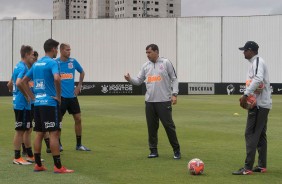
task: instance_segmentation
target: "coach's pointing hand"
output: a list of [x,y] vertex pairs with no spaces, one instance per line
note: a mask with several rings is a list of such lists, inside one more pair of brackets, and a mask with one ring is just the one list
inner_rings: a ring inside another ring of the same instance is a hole
[[130,81],[131,79],[130,74],[128,73],[125,75],[124,76],[125,80]]

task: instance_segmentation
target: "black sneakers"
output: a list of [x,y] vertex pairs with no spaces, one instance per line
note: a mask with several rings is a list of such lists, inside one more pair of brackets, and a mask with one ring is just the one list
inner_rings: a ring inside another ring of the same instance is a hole
[[154,158],[159,157],[158,153],[156,152],[151,152],[148,156],[148,158]]
[[268,169],[261,167],[258,166],[254,167],[252,171],[255,172],[265,173],[267,170]]
[[181,159],[181,155],[180,151],[175,151],[174,154],[174,159]]
[[[148,158],[155,158],[159,157],[157,150],[153,149],[151,149],[151,152],[148,156]],[[181,155],[180,151],[174,151],[174,159],[181,159]]]
[[235,171],[231,174],[236,175],[250,175],[254,172],[252,170],[248,170],[244,168],[242,168],[237,171]]

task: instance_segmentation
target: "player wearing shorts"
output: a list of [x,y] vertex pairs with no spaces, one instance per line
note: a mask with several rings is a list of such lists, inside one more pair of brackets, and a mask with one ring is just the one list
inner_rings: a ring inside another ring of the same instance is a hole
[[[22,82],[24,89],[28,94],[31,99],[35,99],[34,106],[34,112],[35,126],[34,128],[36,132],[34,144],[34,150],[35,162],[34,171],[45,171],[46,169],[41,161],[41,151],[42,141],[44,137],[45,132],[49,132],[50,142],[50,146],[54,162],[54,173],[71,173],[75,171],[67,169],[61,164],[60,152],[59,147],[59,132],[61,129],[61,117],[60,112],[61,92],[60,77],[58,67],[58,63],[52,58],[55,58],[58,52],[58,47],[59,43],[52,39],[48,39],[44,44],[45,56],[35,63],[30,70],[25,76]],[[34,95],[30,90],[28,84],[30,80],[34,80]]]
[[24,142],[26,146],[27,157],[28,161],[33,159],[33,154],[31,146],[31,141],[29,140],[32,126],[30,114],[31,107],[29,101],[27,101],[28,98],[21,85],[21,81],[24,76],[28,71],[32,64],[34,59],[33,56],[33,51],[32,47],[23,45],[20,51],[22,60],[15,66],[14,71],[12,75],[12,80],[11,84],[13,85],[13,105],[15,116],[15,128],[16,132],[14,138],[14,148],[15,156],[13,162],[14,164],[23,165],[27,165],[32,164],[21,157],[21,144]]
[[[51,153],[50,147],[49,144],[49,134],[46,132],[44,136],[44,140],[46,145],[46,151],[47,153]],[[33,124],[33,128],[35,123],[34,120],[34,102],[35,101],[31,100],[31,120]],[[31,79],[29,82],[29,86],[32,92],[34,93],[34,83]],[[34,62],[37,62],[38,58],[38,56],[39,56],[37,51],[34,51]],[[24,143],[23,145],[23,151],[24,149]],[[41,160],[43,160],[42,158]]]
[[[70,58],[70,52],[71,50],[70,45],[63,43],[60,46],[60,50],[61,56],[56,60],[59,64],[61,79],[61,84],[62,94],[61,101],[62,99],[61,106],[61,112],[63,117],[67,110],[70,115],[71,113],[75,122],[76,145],[76,150],[85,151],[91,151],[91,150],[81,144],[82,131],[80,106],[78,101],[77,96],[80,92],[85,74],[82,67],[81,66],[77,61],[76,59],[72,58]],[[75,88],[75,81],[74,83],[75,75],[75,71],[77,71],[80,73],[78,85]]]

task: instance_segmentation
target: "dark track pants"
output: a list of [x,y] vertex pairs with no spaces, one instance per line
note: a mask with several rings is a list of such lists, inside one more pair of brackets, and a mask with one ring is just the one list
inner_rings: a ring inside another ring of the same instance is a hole
[[158,138],[159,119],[160,120],[161,120],[166,132],[170,143],[174,151],[180,151],[180,146],[178,142],[177,136],[176,134],[175,125],[172,119],[172,110],[171,103],[170,101],[168,102],[145,102],[146,106],[145,108],[148,131],[149,141],[149,146],[150,150],[157,150]]
[[257,149],[259,154],[258,159],[258,166],[266,168],[267,152],[267,136],[266,138],[267,123],[269,111],[269,109],[259,107],[259,109],[257,108],[252,109],[248,111],[247,125],[246,126],[245,132],[246,150],[246,154],[247,154],[245,162],[245,168],[251,170],[253,167],[255,159],[256,151]]

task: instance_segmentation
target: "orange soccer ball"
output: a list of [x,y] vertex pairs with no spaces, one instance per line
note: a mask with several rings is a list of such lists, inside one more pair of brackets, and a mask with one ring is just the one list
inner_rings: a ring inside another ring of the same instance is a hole
[[187,166],[188,170],[191,175],[199,175],[203,173],[204,169],[204,162],[201,160],[197,158],[193,158],[195,159],[190,160]]
[[244,109],[250,110],[248,109],[253,109],[257,104],[256,105],[256,100],[255,96],[251,95],[247,97],[246,102],[246,107],[245,105],[246,108]]

